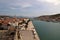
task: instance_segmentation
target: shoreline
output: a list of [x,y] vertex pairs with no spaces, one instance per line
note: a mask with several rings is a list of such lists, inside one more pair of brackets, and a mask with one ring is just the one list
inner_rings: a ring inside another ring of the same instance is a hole
[[36,40],[40,40],[40,39],[37,32],[36,31],[36,30],[31,20],[28,24],[28,30],[33,30],[36,38]]

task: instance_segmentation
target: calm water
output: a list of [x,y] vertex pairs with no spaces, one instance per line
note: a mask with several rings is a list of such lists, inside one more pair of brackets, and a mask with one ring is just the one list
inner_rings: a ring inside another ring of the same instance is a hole
[[37,21],[33,21],[34,27],[35,25],[36,31],[37,31],[39,36],[41,40],[60,40],[60,23],[56,23],[48,22],[39,21],[35,20]]

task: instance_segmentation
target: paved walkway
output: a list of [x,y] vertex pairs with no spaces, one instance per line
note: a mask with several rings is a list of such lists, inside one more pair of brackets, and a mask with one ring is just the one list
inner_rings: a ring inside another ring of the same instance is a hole
[[24,31],[20,31],[20,32],[22,39],[23,40],[34,40],[32,33],[32,31],[28,31],[26,30]]
[[[18,34],[17,36],[18,31],[17,29],[16,34],[14,40],[36,40],[40,40],[36,31],[32,23],[32,22],[31,20],[28,24],[28,26],[27,30],[21,30],[19,31],[20,35],[19,34],[20,38],[21,39],[18,39]],[[34,32],[33,33],[33,31],[34,31]]]

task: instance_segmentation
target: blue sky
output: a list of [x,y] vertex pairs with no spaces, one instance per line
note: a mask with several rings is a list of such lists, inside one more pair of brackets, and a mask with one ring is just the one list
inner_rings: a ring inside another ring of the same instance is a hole
[[32,16],[30,17],[34,16],[47,15],[55,14],[60,13],[60,0],[0,0],[0,15],[11,15],[24,16]]

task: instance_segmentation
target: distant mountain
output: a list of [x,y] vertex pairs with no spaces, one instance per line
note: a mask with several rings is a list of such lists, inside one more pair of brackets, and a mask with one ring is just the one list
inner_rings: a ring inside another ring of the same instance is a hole
[[8,17],[12,17],[13,16],[2,15],[0,15],[0,18]]
[[0,18],[8,17],[11,18],[15,17],[20,18],[28,18],[30,17],[22,16],[14,16],[4,15],[0,15]]
[[36,19],[43,21],[52,22],[60,22],[60,14],[57,14],[53,15],[45,15],[33,18]]

